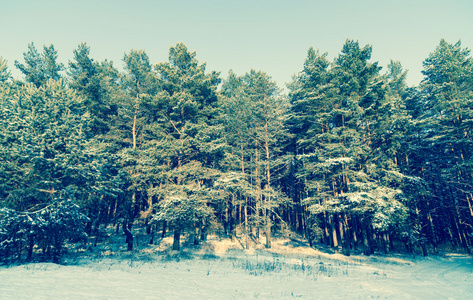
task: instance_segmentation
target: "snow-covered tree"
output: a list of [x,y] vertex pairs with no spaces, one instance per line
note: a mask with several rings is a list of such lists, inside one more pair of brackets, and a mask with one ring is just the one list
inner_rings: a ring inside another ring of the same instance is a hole
[[394,178],[397,173],[393,163],[394,157],[388,159],[375,139],[382,123],[382,119],[390,116],[382,113],[386,108],[386,92],[383,81],[378,74],[379,68],[376,63],[370,63],[371,46],[360,47],[358,42],[347,40],[340,54],[330,66],[327,61],[325,54],[321,55],[310,49],[303,71],[295,78],[291,93],[294,112],[291,124],[294,132],[298,138],[296,152],[302,164],[297,176],[305,182],[305,203],[311,213],[319,218],[324,235],[328,237],[332,246],[338,246],[340,239],[345,253],[348,254],[355,236],[364,241],[365,253],[371,253],[370,238],[372,230],[384,231],[403,217],[405,209],[400,201],[399,179]]
[[[245,185],[241,180],[237,180],[241,185],[236,199],[232,198],[245,206],[245,234],[248,235],[248,218],[251,226],[257,230],[256,238],[259,238],[259,229],[263,230],[266,236],[266,247],[271,248],[271,233],[273,225],[273,218],[278,208],[287,198],[282,193],[278,185],[278,172],[286,162],[282,157],[282,143],[288,136],[285,126],[289,104],[286,98],[282,96],[276,84],[269,75],[261,71],[252,70],[239,78],[232,71],[223,85],[221,105],[223,112],[221,118],[227,133],[227,140],[232,147],[232,156],[234,162],[229,165],[229,172],[240,172],[242,179],[247,180]],[[248,206],[251,210],[248,217]],[[230,207],[237,203],[230,203]]]
[[210,222],[213,215],[212,203],[214,199],[213,183],[218,176],[220,168],[219,164],[224,154],[225,144],[223,139],[221,126],[215,124],[217,104],[216,87],[219,81],[217,72],[205,73],[205,64],[199,64],[195,52],[190,52],[182,42],[169,49],[169,61],[155,65],[156,70],[162,90],[156,97],[155,108],[156,108],[155,123],[145,128],[149,140],[143,145],[162,168],[156,173],[151,173],[160,181],[156,182],[155,188],[150,190],[152,196],[156,196],[159,201],[154,219],[158,221],[166,221],[174,231],[174,239],[173,250],[179,250],[181,232],[187,231],[197,235],[196,231],[201,233]]
[[3,263],[10,263],[14,260],[20,260],[22,254],[26,249],[27,255],[26,260],[32,260],[35,247],[42,249],[41,253],[44,259],[51,259],[55,262],[58,262],[63,254],[65,242],[69,241],[74,243],[87,237],[85,230],[86,223],[90,220],[81,212],[81,208],[64,193],[58,197],[52,203],[36,211],[17,211],[12,209],[4,208],[0,209],[0,251]]

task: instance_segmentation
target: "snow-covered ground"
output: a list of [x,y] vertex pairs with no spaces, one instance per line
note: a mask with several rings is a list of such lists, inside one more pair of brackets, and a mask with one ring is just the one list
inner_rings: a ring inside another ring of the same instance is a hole
[[108,252],[89,258],[76,258],[67,265],[58,265],[50,263],[38,263],[7,267],[0,267],[0,299],[286,299],[290,298],[319,299],[473,299],[473,257],[464,255],[449,255],[428,257],[392,256],[372,256],[354,255],[347,257],[337,254],[330,254],[293,243],[289,240],[279,239],[269,251],[261,249],[249,251],[235,249],[227,242],[213,242],[207,250],[203,247],[180,251],[180,255],[171,251],[158,253],[143,249],[130,254],[120,250],[114,253]]

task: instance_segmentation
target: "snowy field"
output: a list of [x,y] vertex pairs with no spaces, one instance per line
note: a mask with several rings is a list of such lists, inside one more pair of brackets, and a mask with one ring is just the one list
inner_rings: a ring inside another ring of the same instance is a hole
[[427,257],[397,256],[370,256],[354,255],[347,257],[337,254],[330,254],[302,246],[296,246],[289,240],[281,240],[274,243],[273,249],[247,251],[230,248],[224,244],[213,244],[211,253],[198,249],[183,250],[179,254],[172,252],[158,254],[141,250],[130,254],[122,251],[85,258],[76,258],[67,265],[58,265],[50,263],[38,263],[7,267],[0,267],[0,299],[294,299],[473,299],[473,257],[464,255],[451,255]]

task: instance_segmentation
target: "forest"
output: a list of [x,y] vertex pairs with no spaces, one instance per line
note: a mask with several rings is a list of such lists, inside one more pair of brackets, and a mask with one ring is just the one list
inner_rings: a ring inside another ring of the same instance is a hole
[[169,235],[173,237],[172,250],[179,250],[183,236],[199,245],[211,232],[239,239],[245,248],[261,242],[269,249],[273,237],[282,234],[300,234],[312,245],[324,244],[345,255],[358,251],[364,254],[419,251],[425,255],[442,251],[472,252],[473,243],[473,64],[469,49],[442,40],[423,62],[423,81],[417,86],[409,87],[406,82],[407,72],[398,61],[391,61],[385,69],[371,60],[372,46],[347,39],[332,62],[326,54],[311,47],[286,90],[280,88],[264,71],[250,70],[245,74],[228,73],[225,78],[218,72],[209,70],[183,42],[170,46],[168,62],[153,63],[144,50],[132,50],[124,55],[122,72],[109,60],[97,61],[90,57],[90,47],[85,43],[79,44],[67,65],[58,62],[58,54],[53,45],[37,49],[32,42],[23,55],[24,62],[15,61],[14,66],[24,75],[22,80],[13,78],[7,62],[0,57],[0,261],[7,264],[18,261],[44,260],[58,262],[70,243],[82,243],[110,226],[122,233],[128,250],[134,250],[132,227],[139,223],[145,225],[151,241]]

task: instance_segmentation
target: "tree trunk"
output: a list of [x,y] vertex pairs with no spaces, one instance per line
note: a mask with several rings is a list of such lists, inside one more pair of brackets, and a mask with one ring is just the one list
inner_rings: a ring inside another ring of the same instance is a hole
[[193,237],[193,243],[195,246],[199,244],[199,226],[196,226]]
[[353,238],[353,249],[357,251],[359,239],[358,222],[356,215],[352,215],[351,221],[351,225],[350,229],[351,235]]
[[162,238],[165,238],[166,234],[166,228],[167,222],[165,221],[163,221],[162,234]]
[[200,239],[201,241],[205,241],[207,236],[207,228],[205,220],[206,219],[202,220],[202,222],[200,230]]
[[388,234],[386,231],[382,233],[380,237],[382,241],[384,253],[387,254],[389,253],[389,239]]
[[237,208],[235,204],[234,206],[235,196],[233,193],[232,198],[229,207],[229,217],[228,222],[229,228],[229,232],[232,240],[234,240],[236,235],[235,228],[235,223],[237,222],[236,215]]
[[33,235],[29,235],[28,238],[28,242],[27,257],[27,261],[31,261],[33,252],[34,244],[34,237]]
[[[272,200],[271,197],[271,190],[270,192],[271,186],[270,164],[270,158],[269,145],[266,139],[265,143],[266,163],[266,172],[267,186],[269,190],[267,197],[265,197],[265,201],[267,205],[269,208]],[[265,209],[265,214],[266,236],[266,248],[271,248],[271,211],[266,208]],[[265,124],[265,131],[266,135],[268,135],[268,131],[267,124]]]
[[246,203],[244,207],[244,215],[245,221],[244,219],[245,225],[245,248],[248,249],[249,249],[249,236],[248,219],[248,208],[247,203],[248,199],[246,197]]
[[463,229],[462,228],[461,233],[463,238],[462,240],[464,248],[467,252],[469,254],[471,254],[471,251],[468,245],[468,239],[467,235]]
[[324,237],[323,242],[324,240],[325,245],[331,245],[331,239],[329,229],[329,222],[328,217],[326,212],[324,212],[323,215],[323,225]]
[[334,217],[333,221],[333,225],[335,233],[338,243],[337,242],[337,247],[339,246],[343,247],[342,233],[343,229],[344,228],[340,228],[341,221],[337,214],[334,214],[333,217]]
[[421,243],[421,247],[422,251],[424,257],[427,257],[428,255],[427,246],[426,248],[426,243],[422,241]]
[[17,248],[17,260],[20,261],[21,261],[22,251],[23,246],[22,242],[19,242],[19,244]]
[[270,222],[271,222],[268,216],[266,218],[267,222],[266,220],[267,223],[265,235],[266,235],[266,243],[265,247],[267,248],[271,248],[271,227]]
[[[141,215],[146,218],[145,219],[145,220],[147,227],[147,234],[149,235],[151,232],[151,225],[152,227],[150,220],[152,219],[153,207],[153,198],[148,192],[148,205],[147,210]],[[153,185],[151,182],[150,187],[150,189],[153,189]]]
[[173,243],[172,250],[179,251],[180,249],[180,232],[179,230],[175,230],[174,233]]
[[133,236],[128,227],[129,226],[127,223],[126,218],[123,222],[122,227],[123,231],[125,234],[126,235],[127,251],[132,251],[133,249]]
[[311,229],[308,223],[307,217],[305,211],[303,217],[304,222],[306,225],[304,226],[305,230],[304,232],[305,234],[305,238],[308,240],[310,248],[311,247],[313,247],[313,241],[312,236],[310,231]]
[[154,223],[152,223],[152,225],[151,223],[149,227],[150,229],[150,233],[149,231],[150,239],[149,244],[154,244],[154,240],[155,232],[157,228],[155,227],[158,226]]
[[136,144],[137,136],[136,129],[137,121],[137,117],[138,109],[135,109],[133,122],[132,129],[132,137],[133,149],[136,149],[137,143]]
[[257,147],[255,150],[255,177],[257,193],[256,198],[255,208],[256,230],[255,239],[256,237],[256,243],[259,244],[259,239],[261,222],[260,217],[260,204],[262,195],[261,194],[261,180],[259,172],[259,152]]
[[[245,197],[244,214],[244,228],[245,248],[248,249],[249,249],[249,237],[248,218],[248,197]],[[244,177],[246,175],[245,172],[243,144],[242,141],[240,145],[241,149],[241,171]]]
[[297,226],[296,224],[297,231],[298,233],[303,234],[304,230],[303,213],[302,205],[300,195],[298,195],[298,197],[296,206],[296,210],[297,220],[296,218]]
[[56,234],[54,238],[54,242],[53,257],[53,262],[55,263],[59,263],[60,258],[62,249],[62,240],[59,236],[59,232],[58,234]]
[[342,239],[343,243],[343,254],[347,256],[350,256],[351,252],[350,253],[351,248],[350,246],[351,242],[351,238],[349,232],[348,222],[347,215],[345,214],[339,219],[340,223],[340,227],[341,233],[343,237]]
[[338,246],[338,241],[337,234],[335,226],[335,221],[333,215],[331,215],[329,220],[329,224],[331,233],[331,247],[333,248],[337,248]]
[[361,230],[363,238],[363,253],[368,256],[372,254],[369,235],[371,234],[368,227],[370,226],[367,223],[366,225],[366,221],[360,221],[362,222],[362,226]]
[[437,246],[437,239],[436,232],[435,228],[433,224],[432,216],[431,212],[429,212],[427,218],[428,216],[428,219],[432,236],[431,241],[431,243],[433,247],[435,253],[439,252],[438,251]]

